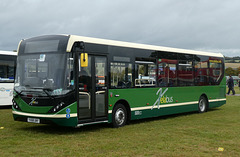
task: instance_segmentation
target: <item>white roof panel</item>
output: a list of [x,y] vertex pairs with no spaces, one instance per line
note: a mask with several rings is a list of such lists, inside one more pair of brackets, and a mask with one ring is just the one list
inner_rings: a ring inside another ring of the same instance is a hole
[[70,52],[73,44],[77,41],[82,41],[87,43],[100,44],[106,45],[115,46],[125,47],[142,49],[158,51],[163,51],[181,53],[188,54],[203,55],[217,57],[225,57],[220,53],[216,53],[200,51],[191,50],[174,48],[168,47],[157,46],[151,45],[134,43],[128,42],[124,42],[120,41],[110,40],[95,38],[79,36],[74,35],[70,35],[69,42],[67,47],[67,51]]

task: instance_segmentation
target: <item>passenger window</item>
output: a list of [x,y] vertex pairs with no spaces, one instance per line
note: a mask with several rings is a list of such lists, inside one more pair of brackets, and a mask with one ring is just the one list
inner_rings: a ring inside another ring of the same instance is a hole
[[177,69],[176,71],[177,60],[160,59],[158,61],[158,85],[161,87],[173,87],[177,86]]
[[195,85],[200,86],[209,85],[209,76],[208,78],[209,73],[208,64],[208,60],[202,60],[200,61],[195,61],[195,67],[194,65],[195,71]]
[[220,83],[220,79],[222,75],[223,68],[222,63],[222,61],[218,59],[210,59],[209,62],[209,75],[210,83],[211,85],[215,85]]
[[14,66],[14,61],[12,61],[0,60],[0,82],[14,82],[14,70],[15,64]]
[[120,63],[112,62],[111,65],[111,88],[128,88],[132,87],[132,64],[128,63]]
[[193,62],[191,61],[179,61],[178,68],[178,77],[179,83],[178,81],[179,86],[193,86],[194,84],[193,77],[194,79],[193,74]]
[[135,85],[137,87],[148,87],[155,86],[156,84],[156,68],[155,61],[150,59],[146,60],[138,59],[140,60],[136,60],[135,65],[136,72]]

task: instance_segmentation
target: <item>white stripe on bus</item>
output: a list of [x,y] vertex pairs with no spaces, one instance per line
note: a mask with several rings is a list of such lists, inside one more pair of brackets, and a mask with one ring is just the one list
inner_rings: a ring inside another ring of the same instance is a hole
[[[12,111],[13,114],[19,115],[32,117],[47,118],[66,118],[66,114],[56,114],[52,115],[44,114],[40,114],[26,113],[16,111]],[[77,113],[72,113],[74,114],[70,114],[71,119],[73,117],[77,117]]]
[[[160,108],[171,107],[178,106],[189,105],[194,104],[198,104],[198,101],[192,101],[194,102],[179,103],[170,104],[160,105]],[[150,109],[153,107],[151,106],[144,106],[146,107],[141,107],[131,108],[131,111],[141,110],[145,110]],[[225,98],[221,99],[208,100],[210,101],[208,102],[226,101],[225,100],[227,99]],[[109,110],[108,113],[112,113],[112,110]],[[158,106],[154,106],[153,108],[158,108]]]

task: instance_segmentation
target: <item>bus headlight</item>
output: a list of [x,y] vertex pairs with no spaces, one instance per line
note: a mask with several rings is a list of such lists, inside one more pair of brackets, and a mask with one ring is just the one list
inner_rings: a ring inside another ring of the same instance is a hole
[[59,111],[65,107],[67,106],[64,102],[60,102],[60,103],[49,110],[48,113],[55,113]]
[[21,110],[18,104],[13,100],[12,99],[13,105],[12,104],[13,108],[21,111]]

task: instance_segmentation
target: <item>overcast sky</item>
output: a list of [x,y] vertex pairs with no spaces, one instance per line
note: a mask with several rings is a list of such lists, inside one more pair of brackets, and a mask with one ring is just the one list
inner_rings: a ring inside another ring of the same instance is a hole
[[240,0],[0,0],[0,50],[12,51],[17,49],[18,43],[21,39],[29,38],[35,36],[50,34],[70,34],[108,39],[171,47],[223,53],[226,56],[240,56]]

